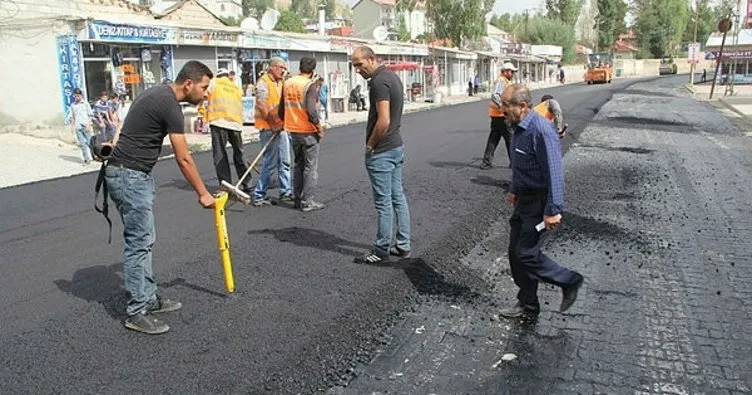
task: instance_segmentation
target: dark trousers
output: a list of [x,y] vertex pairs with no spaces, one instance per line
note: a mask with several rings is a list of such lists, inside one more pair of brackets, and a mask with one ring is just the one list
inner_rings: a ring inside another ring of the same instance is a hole
[[495,117],[491,117],[491,128],[484,154],[483,163],[487,165],[492,165],[495,151],[502,137],[504,140],[509,161],[511,163],[510,145],[511,143],[511,133],[507,124],[505,118]]
[[512,276],[519,289],[517,297],[521,305],[532,310],[539,310],[539,304],[537,296],[538,282],[541,281],[563,287],[573,285],[581,278],[579,274],[560,265],[541,252],[545,230],[539,232],[535,227],[543,220],[543,215],[547,199],[547,190],[533,190],[520,192],[514,212],[510,219],[510,241],[508,253]]
[[[233,151],[233,160],[238,178],[242,177],[245,173],[247,169],[244,159],[242,137],[241,132],[220,127],[214,125],[210,125],[212,140],[212,148],[214,165],[219,182],[226,181],[233,184],[226,145],[229,140]],[[240,188],[246,191],[251,191],[250,178],[247,176]]]
[[300,202],[304,205],[314,202],[313,201],[318,179],[318,159],[320,146],[318,138],[315,133],[290,133],[294,155],[293,174],[292,178],[293,184],[293,194],[296,202]]

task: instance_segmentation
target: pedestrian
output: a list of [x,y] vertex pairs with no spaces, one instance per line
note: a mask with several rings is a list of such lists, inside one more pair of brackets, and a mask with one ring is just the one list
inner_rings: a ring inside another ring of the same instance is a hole
[[477,95],[478,94],[481,83],[481,81],[480,76],[476,73],[475,77],[474,78],[474,83],[473,90],[475,95]]
[[329,115],[328,111],[328,107],[329,89],[323,77],[319,77],[318,81],[319,91],[319,98],[320,108],[319,112],[322,123],[327,123]]
[[255,125],[259,132],[260,144],[265,145],[274,138],[265,151],[262,160],[262,168],[255,188],[253,205],[258,207],[272,204],[266,195],[271,179],[271,175],[276,171],[278,179],[280,201],[293,201],[293,197],[290,179],[290,134],[283,129],[283,122],[280,116],[279,111],[283,79],[287,69],[287,63],[281,58],[275,57],[270,60],[268,71],[258,81],[256,85]]
[[214,206],[214,198],[204,184],[190,153],[184,131],[184,119],[180,103],[201,104],[213,73],[206,65],[196,61],[188,61],[180,71],[174,83],[156,86],[141,93],[133,102],[126,116],[121,129],[113,139],[114,150],[104,168],[106,187],[123,221],[124,249],[123,275],[129,296],[126,310],[128,317],[124,323],[126,328],[148,334],[160,334],[170,330],[167,325],[152,315],[181,309],[181,303],[160,297],[157,293],[157,283],[153,274],[152,253],[156,238],[153,204],[155,193],[155,183],[151,172],[158,159],[165,136],[169,135],[175,158],[184,177],[197,193],[199,204],[206,209]]
[[[404,99],[403,84],[397,75],[380,63],[370,47],[362,46],[353,51],[351,62],[361,76],[369,81],[369,111],[366,129],[365,166],[371,183],[374,203],[378,218],[377,235],[371,251],[363,256],[355,259],[355,263],[377,264],[389,261],[392,254],[402,258],[409,258],[411,254],[410,227],[410,218],[408,205],[405,195],[402,180],[402,169],[404,162],[404,150],[400,130]],[[396,216],[396,245],[392,248],[393,221]]]
[[705,69],[703,69],[703,71],[701,79],[702,83],[705,83],[706,82],[707,74],[707,70]]
[[102,91],[99,98],[94,104],[93,109],[99,132],[103,139],[103,141],[110,142],[113,140],[114,136],[115,128],[110,117],[111,109],[109,101],[109,93],[105,91]]
[[[120,126],[121,120],[122,102],[120,96],[116,95],[117,94],[112,94],[110,99],[108,103],[109,107],[109,115],[112,125],[116,129]],[[112,133],[114,137],[114,129]]]
[[496,149],[503,136],[511,168],[511,158],[509,150],[511,139],[510,131],[505,118],[500,99],[501,95],[504,90],[511,82],[517,69],[512,63],[507,62],[502,65],[499,77],[497,78],[490,102],[488,114],[491,119],[491,128],[483,158],[480,168],[485,170],[492,167],[494,155]]
[[560,105],[551,94],[547,94],[542,96],[540,103],[534,107],[534,110],[543,117],[553,122],[559,135],[560,139],[565,137],[566,132],[562,110]]
[[[238,179],[246,173],[247,168],[244,158],[242,135],[243,124],[242,89],[229,79],[228,69],[220,68],[211,83],[207,91],[208,95],[208,103],[206,111],[207,116],[206,121],[209,125],[212,141],[213,161],[219,184],[224,181],[232,184],[232,180],[228,154],[226,148],[227,142],[231,145],[233,153],[233,160]],[[252,191],[250,183],[250,178],[246,177],[239,189],[250,195]]]
[[88,165],[93,159],[89,143],[92,136],[92,122],[93,112],[90,105],[83,97],[81,89],[75,87],[74,92],[74,97],[75,101],[71,106],[70,122],[72,130],[82,152],[84,164]]
[[501,97],[505,113],[513,129],[513,170],[511,191],[507,200],[514,208],[510,221],[510,236],[508,253],[512,276],[519,289],[517,296],[518,301],[513,307],[503,310],[500,315],[507,318],[514,318],[526,315],[536,315],[541,311],[537,296],[538,282],[541,281],[561,287],[563,294],[560,311],[567,311],[576,300],[579,289],[583,283],[583,276],[562,266],[541,252],[544,233],[557,227],[561,222],[564,209],[564,173],[560,142],[553,124],[531,109],[531,97],[528,88],[521,84],[512,84],[506,88]]
[[282,99],[279,110],[280,117],[284,122],[284,128],[291,134],[291,138],[294,158],[293,171],[293,191],[295,207],[307,212],[324,208],[324,204],[315,201],[314,196],[318,178],[318,159],[321,141],[324,136],[324,127],[318,115],[317,99],[319,94],[313,77],[316,66],[315,57],[301,57],[299,68],[300,73],[284,82],[282,92]]
[[468,87],[467,92],[468,90],[468,94],[471,98],[473,95],[474,90],[473,87],[473,79],[471,78],[468,82]]
[[350,93],[349,98],[349,103],[356,104],[357,111],[367,111],[364,95],[361,92],[361,85],[357,85]]
[[[565,71],[562,65],[560,63],[559,65],[559,82],[562,84],[566,83],[565,82]],[[602,66],[603,65],[599,66],[602,67]]]

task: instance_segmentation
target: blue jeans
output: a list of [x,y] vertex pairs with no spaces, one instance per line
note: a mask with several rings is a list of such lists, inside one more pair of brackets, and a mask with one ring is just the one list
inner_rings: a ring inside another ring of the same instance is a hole
[[402,168],[404,161],[404,147],[398,147],[388,151],[367,155],[365,161],[367,171],[371,182],[375,206],[378,216],[378,227],[376,240],[373,246],[373,252],[382,256],[388,255],[391,245],[394,213],[396,213],[397,230],[396,237],[396,247],[403,251],[411,251],[410,236],[410,219],[409,210],[402,183]]
[[124,229],[124,260],[123,271],[126,289],[130,294],[127,306],[127,314],[131,316],[137,314],[143,310],[156,299],[156,282],[153,275],[152,262],[152,250],[156,240],[156,234],[153,210],[153,204],[155,193],[155,183],[151,175],[143,172],[115,166],[107,166],[106,171],[106,181],[110,196],[120,213]]
[[[267,148],[262,159],[262,168],[254,193],[255,199],[263,199],[267,198],[267,190],[270,184],[271,173],[276,169],[279,181],[279,193],[280,197],[291,194],[290,173],[290,137],[289,133],[283,131]],[[273,136],[273,132],[268,129],[260,130],[259,136],[262,146],[266,144]]]
[[75,125],[75,131],[76,137],[83,154],[83,160],[88,163],[92,160],[92,154],[89,145],[89,141],[92,136],[86,129],[86,125]]

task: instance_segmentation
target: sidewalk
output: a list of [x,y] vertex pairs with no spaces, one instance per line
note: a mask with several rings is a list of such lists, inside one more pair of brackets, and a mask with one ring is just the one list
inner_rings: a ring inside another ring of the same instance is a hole
[[[72,141],[66,142],[53,138],[44,139],[20,134],[8,133],[0,135],[0,155],[3,159],[3,164],[0,170],[0,188],[11,187],[44,180],[66,177],[97,171],[101,165],[98,161],[84,166],[81,157],[81,151]],[[490,98],[490,93],[479,93],[478,96],[457,95],[444,97],[442,104],[422,102],[407,103],[404,108],[404,114],[483,100]],[[367,121],[368,112],[363,112],[330,113],[329,128],[339,127]],[[186,135],[190,149],[193,153],[211,150],[211,138],[209,134],[192,133]],[[258,132],[253,126],[245,126],[243,135],[245,144],[258,141]],[[165,139],[161,159],[172,157],[172,150],[168,139]],[[539,83],[529,85],[532,90],[561,85],[561,84]]]
[[734,94],[731,96],[725,96],[726,86],[722,85],[716,85],[712,100],[708,99],[712,85],[709,83],[695,85],[693,89],[686,87],[690,92],[694,91],[694,95],[697,100],[703,101],[707,101],[725,116],[734,120],[743,122],[735,122],[740,128],[745,136],[752,136],[752,85],[734,85]]

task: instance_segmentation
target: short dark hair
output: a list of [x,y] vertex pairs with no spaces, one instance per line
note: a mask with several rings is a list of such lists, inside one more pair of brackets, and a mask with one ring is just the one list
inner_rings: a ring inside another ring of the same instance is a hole
[[75,94],[82,94],[82,92],[80,88],[75,88],[73,92]]
[[305,57],[301,58],[299,67],[299,71],[306,74],[311,73],[316,69],[316,65],[317,63],[314,57]]
[[103,96],[108,96],[109,98],[109,92],[105,91],[103,91],[100,93],[100,97]]
[[209,67],[199,61],[191,60],[186,63],[182,68],[176,77],[175,82],[179,84],[184,82],[188,80],[196,81],[200,81],[205,75],[210,79],[214,77],[212,72]]
[[555,98],[552,95],[548,94],[542,96],[541,101],[542,102],[553,99]]

